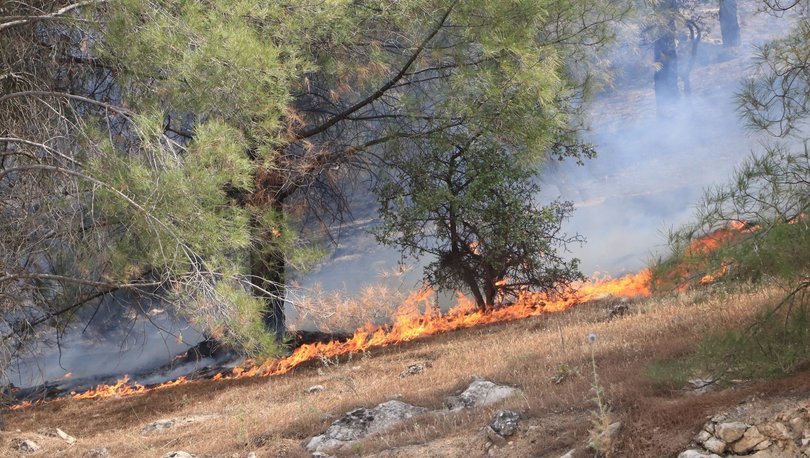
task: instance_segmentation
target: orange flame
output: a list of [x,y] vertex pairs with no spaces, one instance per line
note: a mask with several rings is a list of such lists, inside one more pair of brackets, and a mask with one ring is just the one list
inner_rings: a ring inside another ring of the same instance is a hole
[[[485,324],[509,321],[540,315],[544,313],[564,311],[576,304],[599,299],[609,296],[628,298],[650,296],[650,271],[645,269],[641,272],[616,279],[602,277],[575,284],[567,295],[555,296],[540,292],[522,292],[513,305],[484,310],[478,309],[473,301],[458,292],[457,305],[442,315],[432,304],[433,291],[426,288],[413,292],[399,308],[392,325],[377,327],[367,324],[356,331],[349,340],[324,343],[305,344],[295,349],[291,355],[259,365],[250,363],[243,367],[234,368],[228,373],[215,374],[214,381],[259,376],[270,376],[283,374],[308,361],[324,358],[333,358],[341,355],[365,351],[370,348],[387,346],[410,341],[422,337]],[[130,382],[128,375],[111,385],[101,385],[85,392],[71,392],[70,396],[76,399],[93,399],[115,397],[123,397],[192,382],[184,377],[155,386],[147,387],[136,382]],[[11,408],[20,409],[36,404],[26,401]]]

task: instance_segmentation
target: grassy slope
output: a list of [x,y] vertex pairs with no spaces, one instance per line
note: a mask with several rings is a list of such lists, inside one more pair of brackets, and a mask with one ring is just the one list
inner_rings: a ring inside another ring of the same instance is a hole
[[[497,408],[512,408],[524,414],[522,431],[499,453],[503,456],[558,456],[586,441],[592,402],[589,345],[585,337],[593,331],[599,336],[595,346],[599,375],[616,417],[625,423],[619,442],[620,456],[667,456],[683,449],[704,418],[755,393],[778,394],[787,389],[810,392],[810,381],[806,373],[778,382],[751,382],[704,396],[656,388],[645,374],[648,362],[681,355],[705,332],[741,323],[778,297],[779,291],[763,290],[727,294],[717,291],[651,299],[631,305],[631,314],[606,322],[605,303],[587,304],[562,313],[442,335],[397,347],[378,349],[329,366],[314,363],[281,377],[223,382],[202,382],[123,399],[55,402],[6,415],[6,432],[0,433],[0,454],[19,455],[10,447],[13,438],[31,438],[46,447],[34,456],[81,456],[90,449],[106,446],[112,456],[160,456],[174,450],[185,450],[201,456],[245,456],[253,450],[260,456],[306,456],[300,441],[325,429],[335,416],[358,406],[371,406],[392,398],[431,408],[440,408],[444,396],[464,388],[474,374],[521,388],[522,394],[490,409],[444,416],[429,416],[358,445],[351,454],[383,453],[389,456],[484,456],[485,437],[479,432]],[[196,414],[215,414],[219,417],[146,435],[140,429],[151,421]],[[34,434],[40,427],[59,427],[79,439],[73,446]],[[399,374],[409,363],[431,360],[434,365],[422,374],[400,379]],[[578,369],[579,373],[557,385],[550,381],[562,363]],[[306,395],[307,386],[322,384],[326,391]]]

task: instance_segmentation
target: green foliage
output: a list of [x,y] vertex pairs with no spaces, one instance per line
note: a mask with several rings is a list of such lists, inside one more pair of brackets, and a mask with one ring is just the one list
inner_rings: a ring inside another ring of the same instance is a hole
[[390,161],[391,174],[381,179],[376,190],[380,198],[382,224],[373,230],[379,242],[401,247],[404,254],[416,258],[430,254],[434,258],[424,269],[426,283],[441,289],[465,288],[473,293],[479,306],[494,305],[497,292],[515,293],[525,288],[538,288],[552,290],[582,276],[577,269],[578,260],[564,261],[556,251],[568,243],[580,240],[578,236],[568,237],[561,233],[560,225],[573,209],[569,202],[555,202],[542,207],[534,202],[539,188],[535,181],[536,171],[527,160],[508,150],[505,145],[488,144],[478,139],[457,144],[433,144],[418,155],[403,154]]
[[[309,235],[299,236],[298,216],[311,211],[342,211],[339,189],[364,171],[385,168],[389,161],[403,165],[438,160],[464,138],[476,138],[467,159],[473,179],[464,190],[417,196],[420,204],[435,210],[445,204],[465,209],[467,221],[482,224],[467,242],[478,241],[488,260],[475,267],[489,285],[506,274],[536,284],[575,276],[576,262],[563,263],[553,250],[565,242],[556,232],[571,205],[557,202],[541,208],[532,203],[534,166],[548,156],[586,158],[593,152],[575,140],[597,50],[611,35],[612,21],[624,13],[623,2],[583,1],[389,0],[261,3],[240,0],[221,2],[120,0],[81,10],[95,30],[82,30],[85,21],[30,21],[19,28],[25,30],[0,46],[27,57],[2,70],[2,94],[37,87],[53,95],[9,98],[24,102],[13,109],[3,104],[0,130],[26,133],[25,155],[14,152],[14,160],[38,172],[13,176],[16,202],[2,207],[19,210],[4,229],[10,234],[29,234],[42,229],[44,243],[10,240],[8,266],[31,266],[27,252],[43,253],[44,262],[19,270],[21,274],[63,275],[62,281],[39,281],[31,295],[24,287],[8,293],[6,304],[34,302],[61,313],[118,288],[161,288],[195,322],[255,353],[270,347],[257,333],[262,301],[283,310],[285,268],[306,269],[322,254]],[[26,17],[56,10],[59,2],[16,3],[11,15]],[[392,169],[392,184],[411,172]],[[41,38],[41,31],[54,32],[53,44]],[[28,202],[46,202],[32,215]],[[454,274],[436,271],[435,277],[449,280]],[[74,93],[62,94],[67,79]],[[492,168],[489,160],[506,163]]]
[[762,314],[755,320],[754,325],[746,328],[718,331],[705,336],[690,354],[676,360],[655,362],[648,367],[648,374],[652,381],[659,386],[674,389],[682,389],[690,378],[698,377],[724,383],[731,380],[775,377],[790,374],[810,361],[810,317],[807,298],[797,297],[795,306],[789,313],[771,314]]
[[[764,279],[777,280],[789,285],[806,275],[810,266],[810,229],[807,211],[810,207],[810,156],[807,149],[794,153],[782,147],[769,148],[761,157],[752,157],[738,168],[731,183],[708,190],[699,208],[695,223],[683,227],[669,235],[673,256],[658,261],[653,270],[657,285],[666,285],[669,278],[687,273],[697,277],[726,268],[725,280],[758,281]],[[716,250],[696,249],[695,244],[708,237],[722,242]],[[741,229],[729,228],[730,223]]]

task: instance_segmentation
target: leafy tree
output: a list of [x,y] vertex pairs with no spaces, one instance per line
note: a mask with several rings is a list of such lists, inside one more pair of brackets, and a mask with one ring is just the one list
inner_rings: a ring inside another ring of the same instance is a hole
[[612,21],[624,14],[625,7],[617,2],[565,1],[332,1],[321,4],[120,0],[112,2],[17,2],[0,12],[3,55],[0,131],[19,140],[3,142],[3,234],[26,234],[8,239],[0,282],[4,311],[25,303],[27,312],[5,314],[9,336],[65,316],[122,288],[168,297],[188,316],[215,335],[254,353],[267,353],[273,346],[262,328],[282,333],[286,269],[303,266],[318,253],[298,229],[300,219],[315,217],[327,225],[346,216],[343,188],[361,174],[386,168],[387,159],[471,131],[486,143],[509,143],[511,150],[541,152],[574,135],[576,114],[588,78],[591,53],[610,35]]
[[[529,287],[552,291],[582,277],[577,268],[578,260],[564,261],[558,252],[569,243],[582,241],[579,236],[569,237],[561,233],[561,223],[572,211],[572,203],[555,201],[541,208],[535,201],[538,190],[536,168],[517,152],[504,145],[476,138],[468,140],[460,136],[453,136],[440,143],[431,143],[418,152],[408,151],[389,159],[390,173],[377,186],[382,224],[374,230],[379,242],[402,248],[404,254],[417,258],[428,255],[432,261],[423,269],[426,283],[442,289],[465,289],[471,292],[480,309],[495,305],[498,294],[515,295]],[[583,154],[591,155],[591,150],[584,148]]]

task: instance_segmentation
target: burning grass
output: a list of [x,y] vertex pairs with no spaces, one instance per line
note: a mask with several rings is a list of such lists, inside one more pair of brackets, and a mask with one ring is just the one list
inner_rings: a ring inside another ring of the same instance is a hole
[[[324,343],[305,344],[298,347],[287,357],[260,364],[249,363],[243,367],[238,367],[229,372],[216,374],[212,380],[235,379],[260,376],[264,377],[281,375],[304,363],[315,360],[326,360],[344,355],[364,352],[372,348],[399,344],[420,338],[480,325],[518,320],[551,312],[558,312],[566,310],[574,305],[611,296],[622,298],[645,297],[649,295],[650,272],[645,270],[638,273],[615,279],[604,277],[573,285],[567,293],[554,295],[528,291],[521,294],[514,304],[487,310],[479,310],[472,301],[459,292],[456,306],[443,315],[432,302],[435,293],[427,288],[411,293],[398,308],[391,325],[375,326],[369,323],[355,331],[349,340]],[[148,387],[130,381],[127,375],[113,384],[100,386],[81,393],[71,392],[70,397],[81,399],[92,399],[129,396],[192,382],[184,377],[157,385]],[[38,401],[26,401],[11,408],[17,409],[30,407]]]
[[[605,307],[616,300],[603,299],[556,314],[547,314],[512,323],[497,323],[387,348],[374,348],[321,365],[301,367],[284,376],[186,384],[131,397],[91,400],[65,400],[7,414],[8,430],[35,431],[41,427],[60,427],[80,440],[67,454],[79,455],[92,448],[107,447],[112,456],[159,456],[177,448],[214,457],[256,451],[258,456],[305,456],[298,442],[323,431],[335,417],[357,406],[369,406],[393,398],[431,408],[441,408],[443,397],[466,386],[473,374],[519,387],[522,394],[495,408],[510,408],[521,411],[531,429],[516,439],[513,456],[537,456],[566,451],[587,438],[588,412],[592,407],[588,369],[592,357],[586,335],[596,332],[595,356],[606,397],[616,415],[635,432],[617,446],[635,456],[667,455],[688,443],[692,428],[721,403],[734,403],[751,390],[736,390],[734,396],[708,394],[696,406],[691,397],[657,389],[646,377],[646,368],[651,362],[683,355],[705,334],[720,327],[742,325],[781,294],[771,290],[728,292],[701,291],[637,301],[624,318],[605,321]],[[483,455],[477,432],[493,413],[492,408],[455,415],[425,418],[359,444],[355,455],[376,453],[406,445],[412,457],[426,454],[429,447],[445,447],[449,457],[454,449],[465,450],[467,456]],[[217,420],[185,425],[164,433],[142,434],[141,427],[159,418],[215,414]],[[398,374],[414,361],[430,361],[433,365],[422,374],[401,378]],[[558,384],[552,380],[562,365],[571,368],[570,375]],[[306,388],[318,384],[327,388],[318,394],[308,394]],[[2,433],[4,443],[21,434]]]

